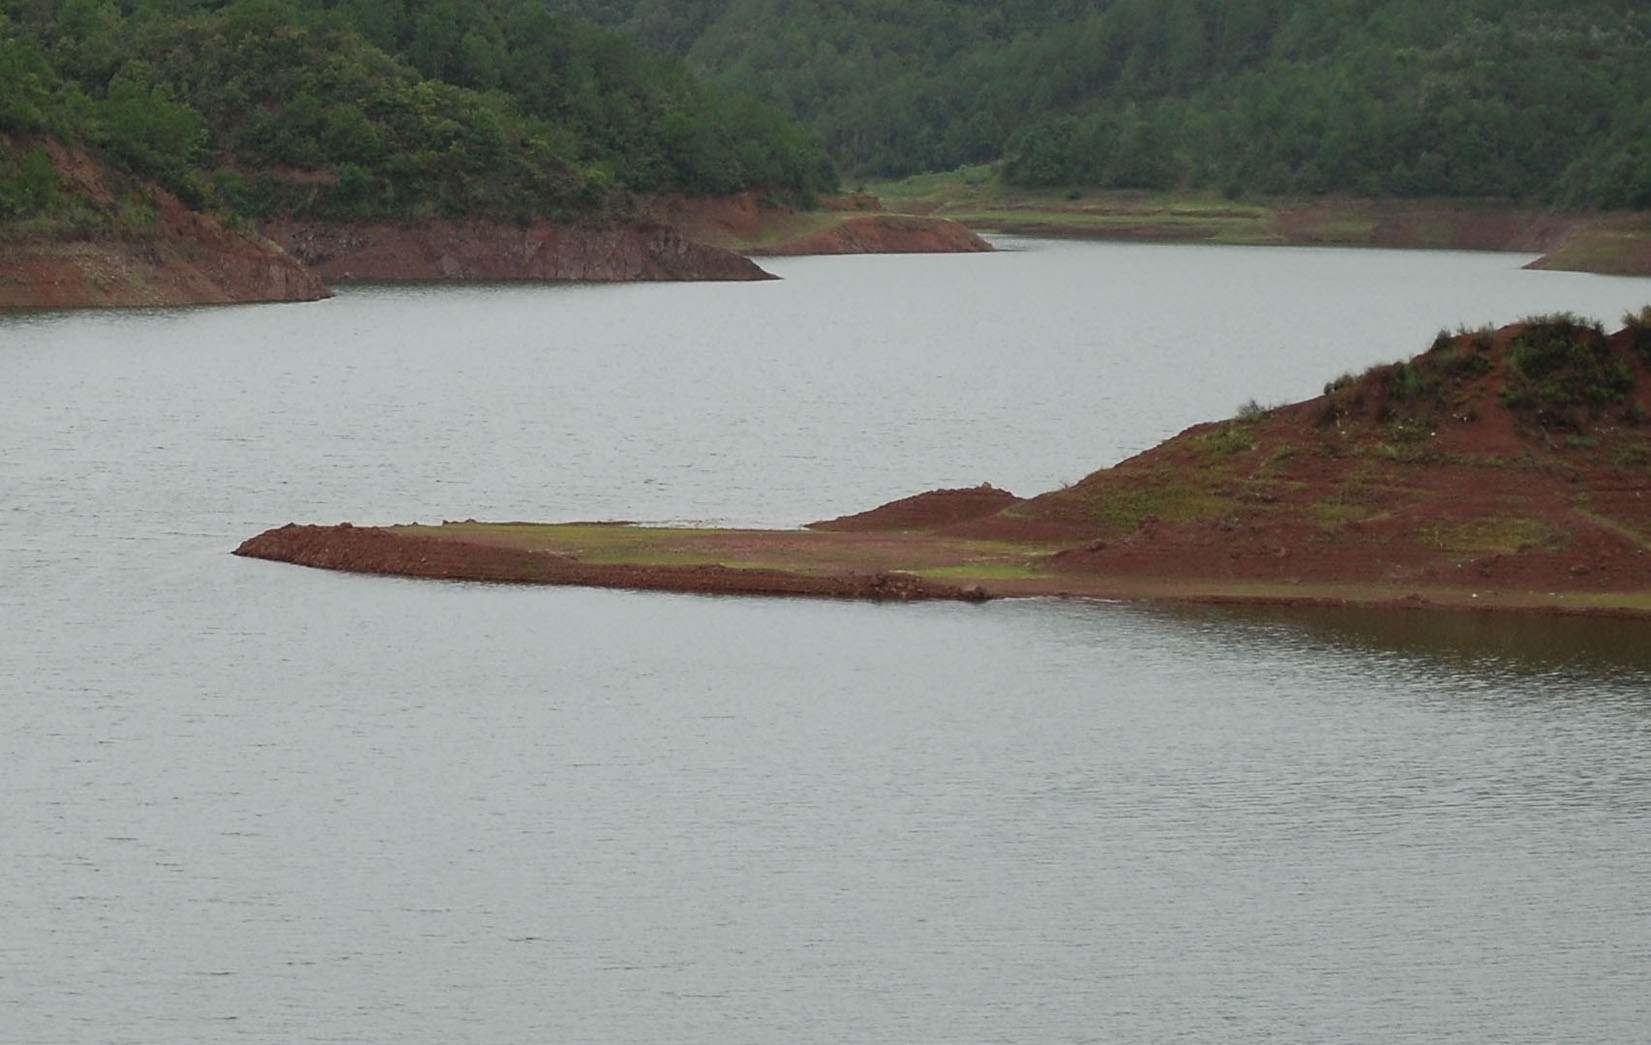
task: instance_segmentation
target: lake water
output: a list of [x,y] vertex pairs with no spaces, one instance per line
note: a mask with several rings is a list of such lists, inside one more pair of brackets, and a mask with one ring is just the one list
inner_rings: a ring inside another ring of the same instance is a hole
[[1243,403],[1299,400],[1339,373],[1421,352],[1437,330],[1565,309],[1608,322],[1651,301],[1651,281],[1522,271],[1513,255],[1003,242],[994,256],[775,259],[782,283],[354,289],[322,304],[0,316],[0,1041],[11,1042],[1525,1042],[1642,1040],[1651,1021],[1651,632],[1643,624],[1394,614],[1167,609],[1060,600],[899,606],[417,582],[312,571],[229,556],[243,537],[285,522],[615,518],[792,526],[935,487],[991,482],[1026,495],[1073,479]]

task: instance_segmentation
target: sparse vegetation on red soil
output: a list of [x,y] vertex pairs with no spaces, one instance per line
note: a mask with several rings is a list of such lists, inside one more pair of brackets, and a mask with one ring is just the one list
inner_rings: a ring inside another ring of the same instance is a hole
[[472,523],[419,528],[287,527],[249,540],[238,553],[339,569],[495,580],[902,598],[1067,595],[1190,600],[1424,605],[1651,615],[1651,309],[1613,335],[1567,315],[1536,317],[1503,328],[1441,334],[1426,352],[1410,360],[1336,378],[1313,400],[1269,409],[1250,404],[1233,418],[1201,425],[1066,488],[1023,500],[989,487],[931,492],[799,531],[690,531],[628,526],[490,526]]

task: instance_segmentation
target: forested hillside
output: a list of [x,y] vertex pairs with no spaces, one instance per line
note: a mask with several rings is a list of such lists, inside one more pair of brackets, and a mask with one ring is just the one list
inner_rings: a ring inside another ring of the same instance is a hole
[[680,60],[655,55],[611,31],[548,11],[538,0],[476,0],[462,4],[429,0],[237,0],[147,0],[142,4],[73,0],[0,0],[0,221],[34,221],[74,227],[119,226],[134,219],[129,204],[76,197],[53,169],[45,143],[52,140],[92,150],[121,169],[156,180],[191,204],[249,215],[564,218],[621,210],[630,193],[724,193],[750,188],[801,198],[836,187],[836,171],[810,132],[773,109],[700,81]]
[[842,167],[853,176],[892,176],[1001,159],[1006,180],[1023,186],[1202,187],[1230,193],[1488,196],[1546,201],[1574,207],[1651,207],[1651,8],[1628,0],[781,0],[551,0],[553,5],[623,29],[648,45],[672,51],[726,88],[756,92],[814,127]]

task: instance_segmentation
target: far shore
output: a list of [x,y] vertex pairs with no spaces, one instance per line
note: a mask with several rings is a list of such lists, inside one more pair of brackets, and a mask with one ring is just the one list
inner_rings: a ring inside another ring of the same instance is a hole
[[1332,196],[1308,199],[1230,198],[1209,191],[1037,190],[1006,188],[983,165],[867,186],[888,213],[947,217],[980,232],[1055,238],[1252,245],[1318,245],[1507,251],[1541,255],[1530,267],[1651,277],[1651,214],[1643,212],[1566,212],[1518,201],[1491,199],[1409,199]]
[[[1234,200],[1206,193],[1016,191],[1005,189],[982,167],[879,184],[870,191],[824,200],[813,211],[766,204],[753,192],[718,198],[661,197],[644,203],[633,221],[614,224],[517,224],[481,219],[419,222],[271,220],[260,235],[191,211],[155,187],[162,220],[141,235],[88,239],[23,237],[4,247],[13,263],[0,279],[0,307],[69,308],[312,300],[330,295],[327,283],[359,281],[541,281],[754,280],[773,278],[751,259],[769,256],[871,253],[954,253],[992,250],[981,233],[1123,241],[1261,245],[1320,245],[1513,251],[1539,255],[1530,267],[1651,277],[1651,213],[1567,213],[1497,200],[1405,200],[1332,197],[1309,200]],[[95,189],[98,167],[82,164],[77,174]]]

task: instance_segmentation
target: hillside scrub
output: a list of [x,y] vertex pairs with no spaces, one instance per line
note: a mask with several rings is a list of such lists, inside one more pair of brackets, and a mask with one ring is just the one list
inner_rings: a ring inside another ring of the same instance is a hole
[[1371,0],[1115,0],[1091,5],[1069,0],[919,0],[892,5],[882,0],[709,0],[686,11],[667,0],[552,0],[553,6],[623,28],[648,44],[680,54],[720,85],[757,94],[808,123],[853,177],[885,178],[998,160],[1009,183],[1023,187],[1206,188],[1232,195],[1342,195],[1530,199],[1572,208],[1647,208],[1651,195],[1651,11],[1619,0]]
[[[720,193],[752,188],[804,200],[836,187],[836,172],[809,133],[771,108],[699,82],[680,61],[652,55],[613,32],[547,12],[532,0],[490,0],[473,4],[241,0],[225,5],[187,0],[122,7],[85,0],[0,0],[0,135],[88,148],[126,171],[152,180],[192,205],[254,216],[563,218],[624,214],[634,192]],[[0,151],[0,220],[47,219],[64,203],[43,184],[32,144]]]

